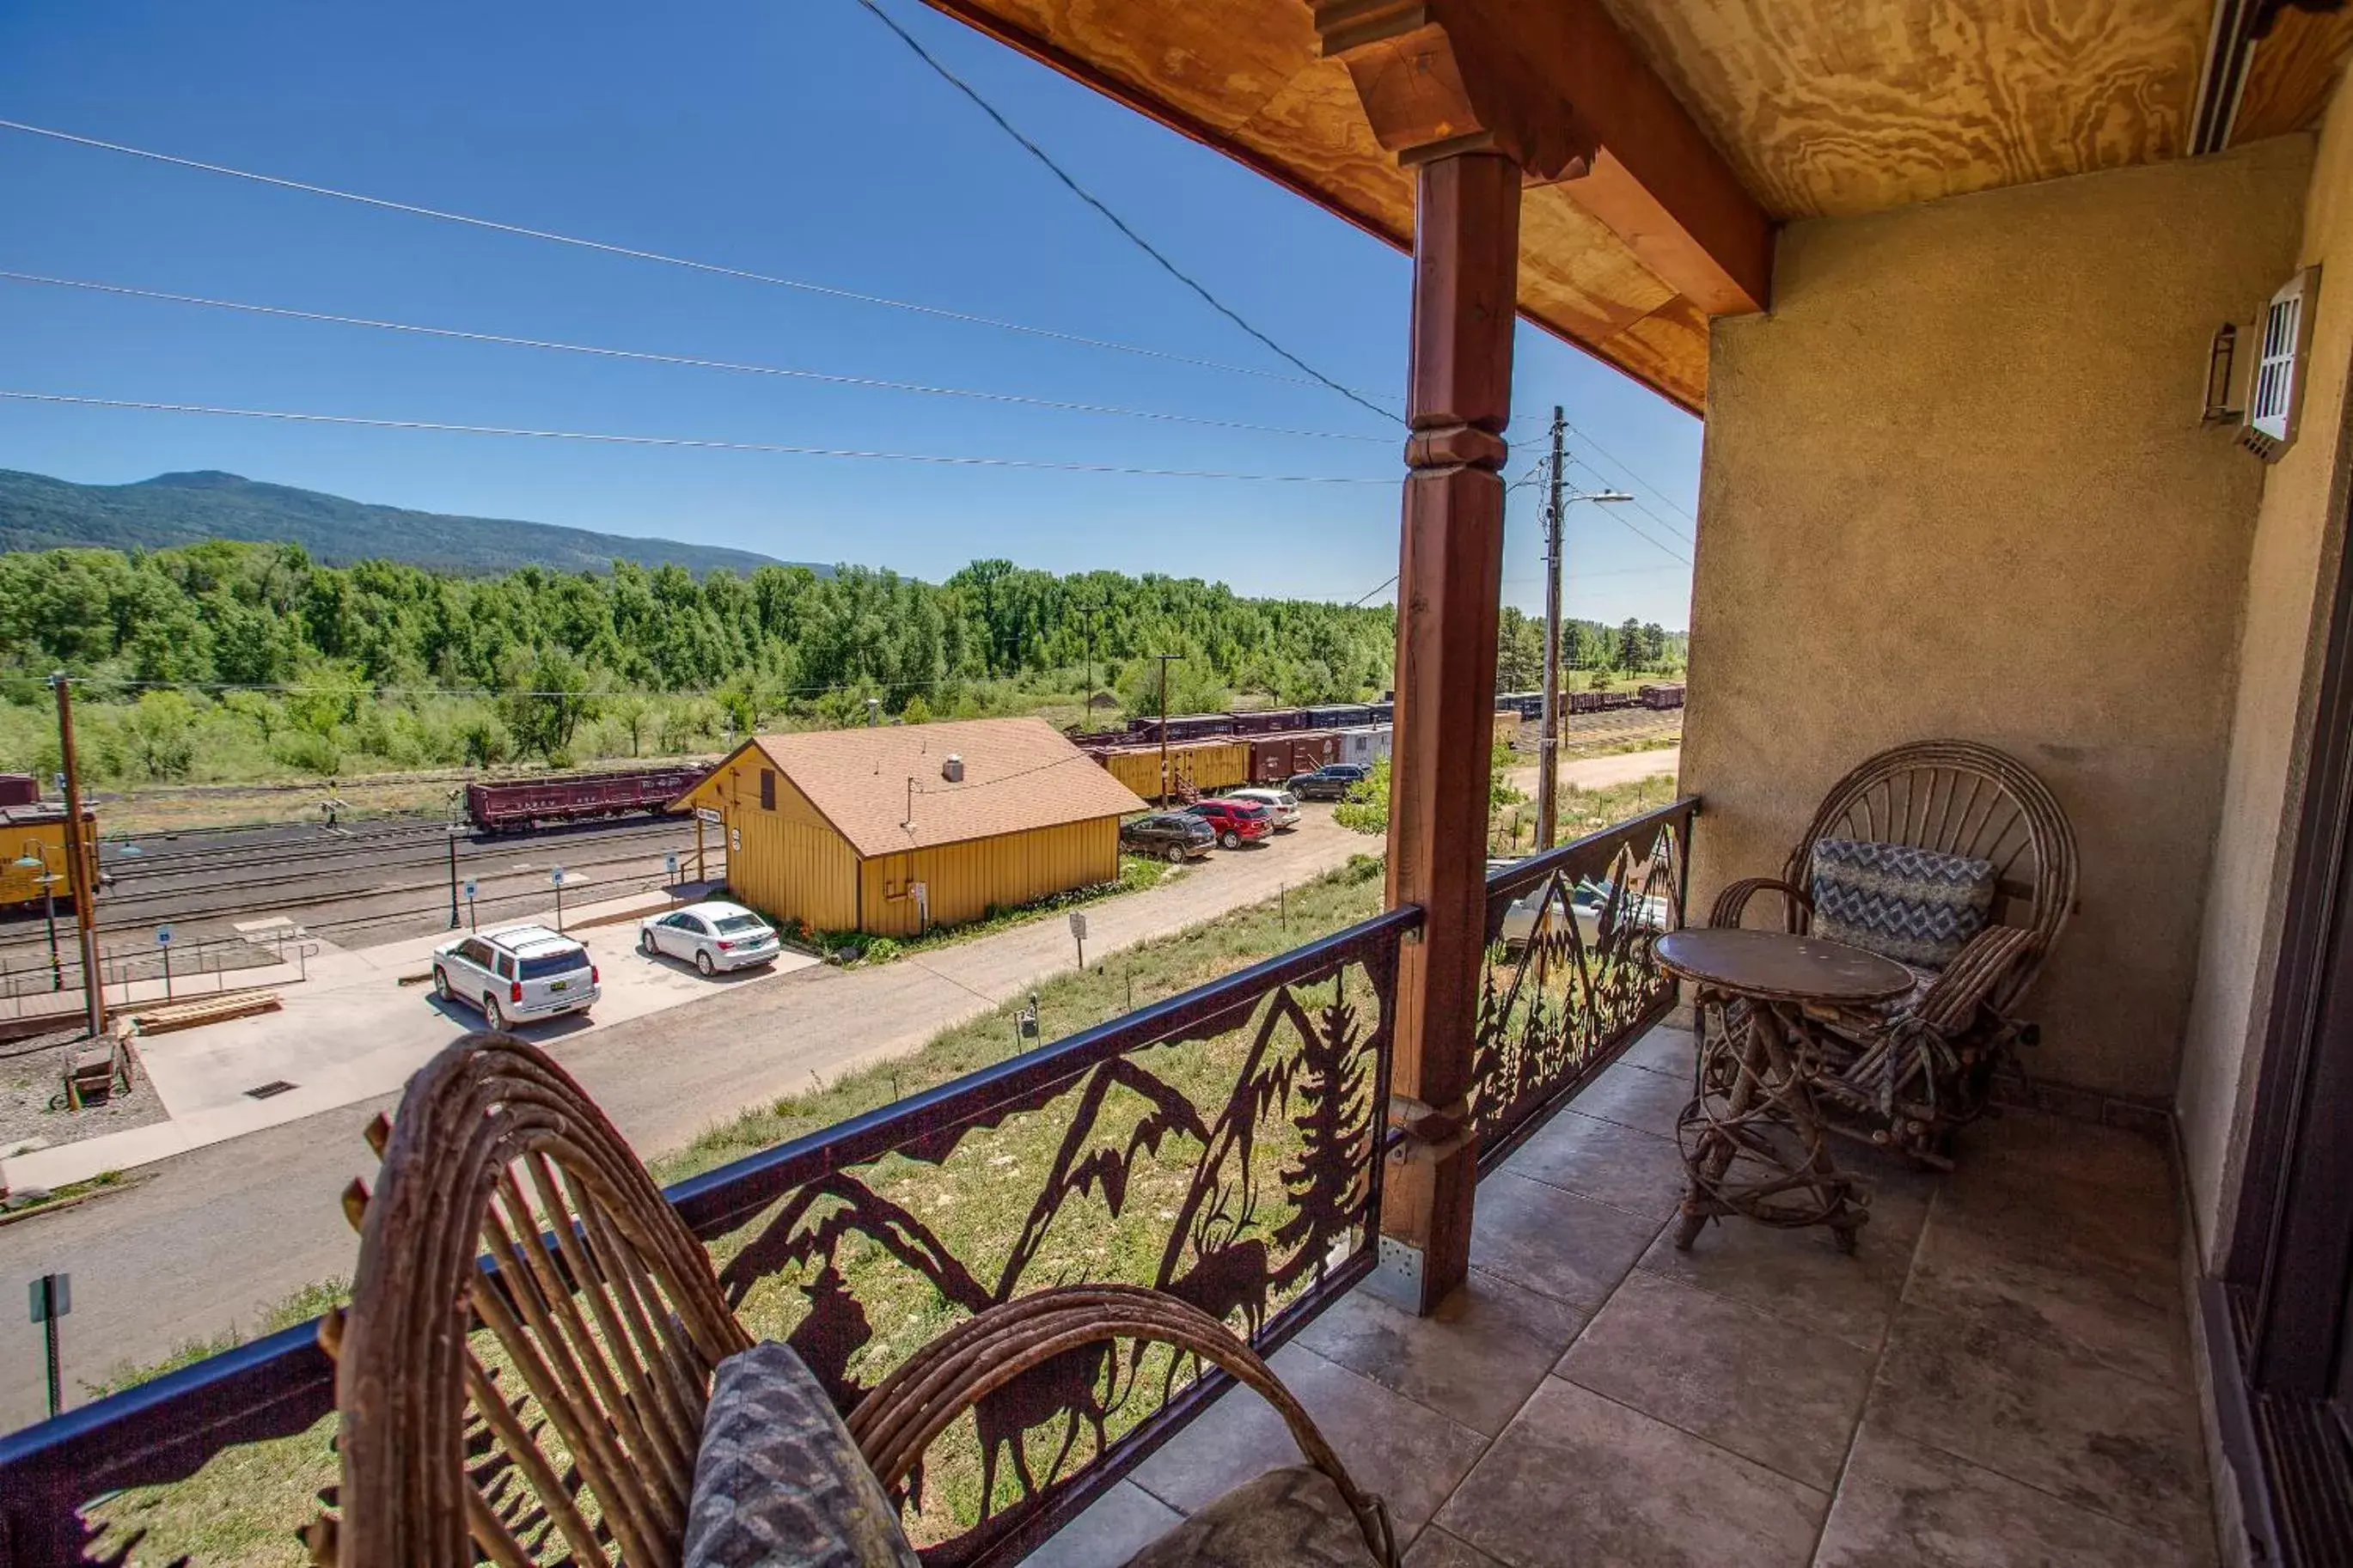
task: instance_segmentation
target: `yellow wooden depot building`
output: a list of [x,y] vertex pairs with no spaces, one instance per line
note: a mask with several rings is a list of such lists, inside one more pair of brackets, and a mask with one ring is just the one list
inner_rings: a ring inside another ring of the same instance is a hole
[[717,811],[728,850],[728,880],[733,896],[781,922],[804,921],[815,929],[902,936],[1119,877],[1118,826],[1121,816],[1145,809],[1141,799],[1041,719],[1002,719],[754,736],[722,761],[672,807]]

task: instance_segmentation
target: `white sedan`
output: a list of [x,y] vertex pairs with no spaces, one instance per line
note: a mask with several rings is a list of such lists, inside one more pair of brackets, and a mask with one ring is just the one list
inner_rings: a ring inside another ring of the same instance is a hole
[[723,900],[706,900],[640,921],[639,948],[648,956],[667,955],[692,963],[703,975],[774,962],[782,949],[777,932],[761,916],[740,905]]
[[[1588,879],[1578,882],[1571,891],[1569,906],[1582,941],[1588,950],[1601,939],[1601,919],[1610,901],[1612,890],[1608,885]],[[1532,892],[1508,906],[1498,938],[1509,952],[1524,949],[1535,932],[1541,900]],[[1670,929],[1667,900],[1654,895],[1637,900],[1621,896],[1617,913],[1618,919],[1661,933]]]

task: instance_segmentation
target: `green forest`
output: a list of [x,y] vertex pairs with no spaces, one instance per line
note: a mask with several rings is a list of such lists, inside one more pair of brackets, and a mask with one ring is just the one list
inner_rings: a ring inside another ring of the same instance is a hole
[[[1392,609],[1244,596],[1198,579],[1098,572],[1064,576],[982,559],[935,585],[880,569],[760,566],[746,575],[620,562],[601,573],[530,567],[471,577],[382,561],[326,567],[296,545],[216,542],[146,552],[73,548],[0,555],[0,769],[53,771],[58,754],[46,675],[58,668],[78,677],[86,773],[105,784],[341,776],[400,770],[708,752],[754,730],[865,722],[871,704],[904,721],[1032,711],[1068,723],[1092,710],[1097,721],[1158,709],[1163,653],[1172,712],[1361,699],[1388,685],[1395,637]],[[1586,679],[1681,668],[1683,637],[1630,622],[1616,628],[1577,622],[1564,648]],[[1541,680],[1542,624],[1507,606],[1498,647],[1500,689],[1525,689]]]

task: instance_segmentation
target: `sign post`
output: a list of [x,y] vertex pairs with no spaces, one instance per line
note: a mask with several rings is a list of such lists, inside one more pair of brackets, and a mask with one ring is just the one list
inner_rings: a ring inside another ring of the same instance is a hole
[[467,924],[470,931],[476,931],[475,904],[477,890],[477,882],[470,878],[463,884],[463,892],[467,909]]
[[154,935],[154,942],[162,956],[163,974],[167,1003],[172,997],[171,944],[172,941],[172,929],[167,923],[157,927]]
[[1069,926],[1077,946],[1078,966],[1082,972],[1084,968],[1084,944],[1088,931],[1088,925],[1085,914],[1082,910],[1074,910],[1069,912]]
[[61,1411],[62,1396],[58,1321],[70,1311],[70,1276],[63,1272],[46,1274],[29,1281],[30,1321],[44,1328],[47,1406],[49,1415],[54,1418]]
[[560,935],[564,933],[563,904],[562,900],[565,874],[564,868],[558,865],[551,868],[551,880],[554,889],[556,927]]

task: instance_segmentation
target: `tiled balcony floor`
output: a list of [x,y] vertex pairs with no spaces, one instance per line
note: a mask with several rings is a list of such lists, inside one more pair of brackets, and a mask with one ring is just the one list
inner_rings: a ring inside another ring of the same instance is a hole
[[[1387,1498],[1413,1568],[1739,1563],[1740,1568],[1916,1564],[2158,1568],[2214,1562],[2211,1513],[2180,1290],[2171,1180],[2162,1148],[2129,1134],[2013,1111],[1968,1130],[1957,1173],[1941,1179],[1839,1152],[1874,1191],[1858,1255],[1840,1256],[1825,1231],[1783,1232],[1726,1220],[1679,1254],[1667,1233],[1682,1186],[1671,1128],[1691,1071],[1688,1034],[1654,1031],[1481,1188],[1472,1282],[1436,1318],[1420,1321],[1365,1287],[1324,1314],[1273,1361],[1361,1481]],[[1029,1561],[1044,1568],[1109,1566],[1239,1480],[1298,1456],[1271,1412],[1246,1393],[1232,1393]]]

